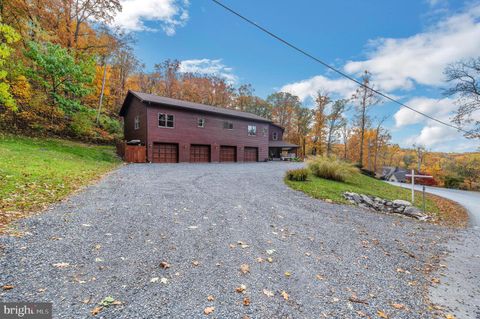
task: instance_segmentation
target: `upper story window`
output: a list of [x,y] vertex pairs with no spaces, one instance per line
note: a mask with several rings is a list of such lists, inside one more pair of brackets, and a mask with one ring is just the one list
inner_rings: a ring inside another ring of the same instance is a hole
[[137,130],[140,128],[140,122],[139,115],[137,115],[136,117],[135,115],[134,122],[134,129]]
[[277,132],[273,132],[272,135],[272,140],[278,140],[278,133]]
[[203,128],[205,127],[205,119],[203,118],[198,118],[198,119],[197,123],[198,127]]
[[256,136],[256,126],[254,125],[248,125],[248,127],[247,131],[249,136]]
[[174,115],[167,114],[163,113],[158,113],[158,125],[159,127],[172,128],[174,127]]
[[229,130],[233,129],[233,122],[228,121],[224,121],[223,126],[224,129],[231,129]]

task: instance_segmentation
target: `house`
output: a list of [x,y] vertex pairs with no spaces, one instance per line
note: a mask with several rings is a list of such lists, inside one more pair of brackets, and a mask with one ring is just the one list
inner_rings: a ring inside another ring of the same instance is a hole
[[119,113],[124,119],[124,137],[127,143],[135,142],[146,147],[146,158],[148,162],[170,163],[185,162],[244,162],[263,161],[280,157],[287,152],[296,152],[298,146],[283,141],[283,135],[284,129],[268,119],[249,113],[169,98],[133,91],[129,91]]
[[381,179],[392,182],[398,182],[405,183],[407,180],[406,176],[408,171],[402,168],[394,167],[383,167],[382,171],[382,175]]

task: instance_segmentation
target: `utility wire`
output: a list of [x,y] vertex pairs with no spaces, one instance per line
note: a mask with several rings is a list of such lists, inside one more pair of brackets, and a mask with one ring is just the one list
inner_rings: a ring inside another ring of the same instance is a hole
[[239,13],[217,0],[211,0],[215,3],[250,24],[272,37],[293,49],[313,60],[319,63],[325,67],[350,80],[354,82],[360,86],[365,88],[388,100],[408,109],[417,113],[434,121],[462,132],[468,134],[472,133],[461,128],[456,126],[433,117],[427,114],[417,110],[375,89],[364,84],[358,80],[351,76],[339,70],[309,53],[277,35],[253,21]]

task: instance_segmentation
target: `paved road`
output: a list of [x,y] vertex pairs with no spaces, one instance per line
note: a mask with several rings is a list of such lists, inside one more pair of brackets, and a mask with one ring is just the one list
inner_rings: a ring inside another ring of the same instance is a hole
[[[476,192],[459,190],[440,188],[436,187],[432,187],[426,186],[426,192],[434,194],[457,202],[463,206],[468,210],[470,218],[470,224],[474,227],[480,227],[480,192]],[[392,184],[406,188],[410,188],[411,190],[411,185],[403,183],[390,183]],[[422,190],[422,185],[415,185],[415,190]]]
[[[463,206],[468,210],[472,228],[459,232],[455,238],[448,242],[446,248],[449,253],[442,263],[446,265],[446,268],[441,270],[440,274],[442,278],[441,284],[432,286],[429,291],[432,302],[446,307],[456,314],[456,318],[463,319],[480,318],[480,203],[480,193],[467,191],[447,189],[434,187],[425,187],[427,192],[450,199],[457,202]],[[411,185],[399,183],[391,183],[407,188],[411,188]],[[421,190],[422,186],[416,184],[415,189]]]
[[[0,237],[0,286],[11,285],[13,289],[0,291],[0,301],[53,301],[55,318],[92,318],[90,312],[106,297],[110,296],[122,303],[101,310],[97,318],[202,318],[206,307],[215,307],[211,318],[341,318],[376,317],[383,312],[390,318],[434,318],[424,301],[425,287],[431,282],[426,271],[444,249],[442,244],[452,236],[452,230],[405,218],[371,212],[350,206],[334,205],[322,202],[290,189],[282,181],[285,170],[299,165],[283,163],[254,163],[250,164],[170,165],[144,164],[123,166],[99,182],[43,213],[18,224],[18,228],[26,233],[23,237]],[[169,267],[161,267],[161,262],[167,262]]]

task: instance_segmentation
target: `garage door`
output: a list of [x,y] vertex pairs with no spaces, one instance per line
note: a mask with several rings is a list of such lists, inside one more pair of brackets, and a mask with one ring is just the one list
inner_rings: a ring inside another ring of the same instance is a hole
[[190,148],[190,162],[209,162],[210,160],[210,146],[208,145],[191,145]]
[[258,148],[252,147],[245,147],[244,152],[244,161],[247,162],[256,162],[258,158]]
[[176,144],[158,143],[154,143],[153,146],[153,156],[152,161],[156,163],[177,163],[178,161],[178,145]]
[[221,146],[220,149],[220,162],[235,162],[236,160],[236,147],[234,146]]

